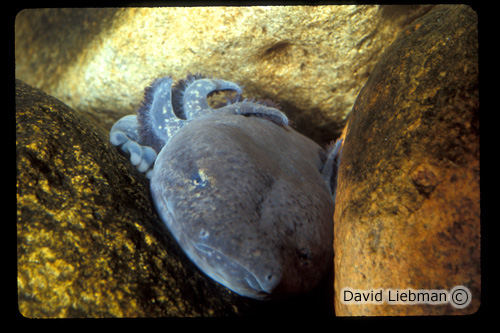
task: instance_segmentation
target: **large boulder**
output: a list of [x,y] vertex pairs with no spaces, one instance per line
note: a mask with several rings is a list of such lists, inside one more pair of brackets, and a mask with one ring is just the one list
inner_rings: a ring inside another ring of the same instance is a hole
[[[477,312],[481,296],[480,233],[478,54],[477,15],[469,6],[438,6],[406,28],[383,55],[357,99],[349,119],[340,165],[334,222],[335,310],[337,315],[399,315],[466,314]],[[367,291],[377,289],[444,289],[449,291],[456,286],[464,286],[471,291],[471,303],[462,309],[447,305],[430,305],[344,304],[342,290],[348,288]]]
[[171,75],[176,80],[185,77],[188,72],[199,72],[242,84],[247,97],[269,98],[281,103],[296,128],[322,145],[337,137],[360,89],[366,81],[379,56],[405,26],[429,10],[429,6],[253,6],[249,7],[190,7],[105,9],[30,9],[20,12],[16,19],[16,77],[58,98],[77,110],[91,114],[107,131],[117,119],[136,110],[142,97],[144,87],[157,77]]

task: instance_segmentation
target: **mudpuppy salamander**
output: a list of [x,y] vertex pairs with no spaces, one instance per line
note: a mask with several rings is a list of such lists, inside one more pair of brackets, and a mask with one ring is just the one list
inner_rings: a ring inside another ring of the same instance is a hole
[[[136,115],[126,116],[115,123],[110,133],[111,142],[129,156],[132,163],[150,179],[152,197],[159,215],[189,258],[209,277],[241,295],[257,299],[273,299],[287,294],[304,293],[315,287],[324,275],[333,258],[333,222],[335,181],[340,147],[338,143],[326,150],[288,126],[288,119],[273,103],[243,100],[241,87],[232,82],[190,74],[187,78],[174,84],[171,77],[158,78],[145,90],[144,99]],[[220,108],[210,108],[207,99],[213,93],[230,90],[236,92],[236,97]]]

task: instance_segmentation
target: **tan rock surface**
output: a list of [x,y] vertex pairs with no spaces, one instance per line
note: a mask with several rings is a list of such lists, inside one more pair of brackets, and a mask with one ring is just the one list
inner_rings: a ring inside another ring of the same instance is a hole
[[58,98],[79,111],[91,113],[105,129],[109,130],[113,122],[121,116],[135,112],[147,84],[156,77],[170,75],[179,80],[189,72],[200,72],[243,84],[247,97],[269,98],[279,102],[297,127],[304,133],[322,144],[328,142],[338,136],[357,95],[380,55],[406,25],[429,10],[429,6],[256,6],[252,7],[192,7],[170,8],[84,9],[34,9],[20,12],[16,19],[16,77]]

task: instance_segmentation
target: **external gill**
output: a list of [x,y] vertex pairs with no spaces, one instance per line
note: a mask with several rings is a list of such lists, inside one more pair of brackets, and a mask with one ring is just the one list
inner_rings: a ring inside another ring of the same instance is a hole
[[183,110],[187,120],[193,119],[202,114],[214,111],[208,104],[207,97],[215,91],[223,91],[230,90],[234,91],[238,94],[242,94],[241,88],[236,84],[232,82],[216,79],[203,78],[194,81],[187,86],[183,98]]
[[220,109],[220,111],[224,111],[233,114],[244,115],[242,116],[251,117],[249,116],[263,118],[272,122],[280,126],[288,126],[288,119],[286,115],[278,109],[254,102],[247,102],[245,99],[244,101],[231,104],[225,107]]
[[154,81],[150,87],[146,88],[143,102],[137,113],[139,124],[139,134],[141,139],[144,144],[151,146],[158,152],[179,129],[183,126],[184,120],[177,117],[172,106],[172,90],[173,80],[169,77],[163,77]]

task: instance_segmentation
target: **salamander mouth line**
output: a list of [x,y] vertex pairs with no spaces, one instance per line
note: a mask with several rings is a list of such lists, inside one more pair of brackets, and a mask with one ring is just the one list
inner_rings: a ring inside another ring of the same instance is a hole
[[[204,244],[196,243],[189,239],[187,239],[191,246],[204,255],[209,256],[216,256],[218,260],[226,259],[231,262],[231,264],[239,268],[245,272],[245,284],[251,289],[257,292],[263,296],[271,294],[272,291],[268,290],[265,290],[258,278],[248,268],[241,264],[224,254],[220,251],[210,246]],[[217,271],[214,273],[223,281],[229,286],[229,281],[222,275]]]
[[[217,256],[220,260],[224,258],[229,261],[234,265],[239,268],[246,273],[246,284],[252,289],[259,293],[266,294],[270,294],[270,291],[266,291],[262,285],[257,277],[246,267],[223,253],[219,250],[206,244],[202,244],[194,242],[185,236],[185,240],[189,243],[189,245],[205,256]],[[167,213],[172,217],[174,221],[176,220],[175,215],[173,203],[172,199],[168,199],[164,196],[162,196],[162,200],[164,203],[164,205],[167,209]],[[229,282],[224,275],[220,274],[218,270],[214,270],[214,274],[218,276],[221,281],[224,281],[225,285],[229,285]]]

